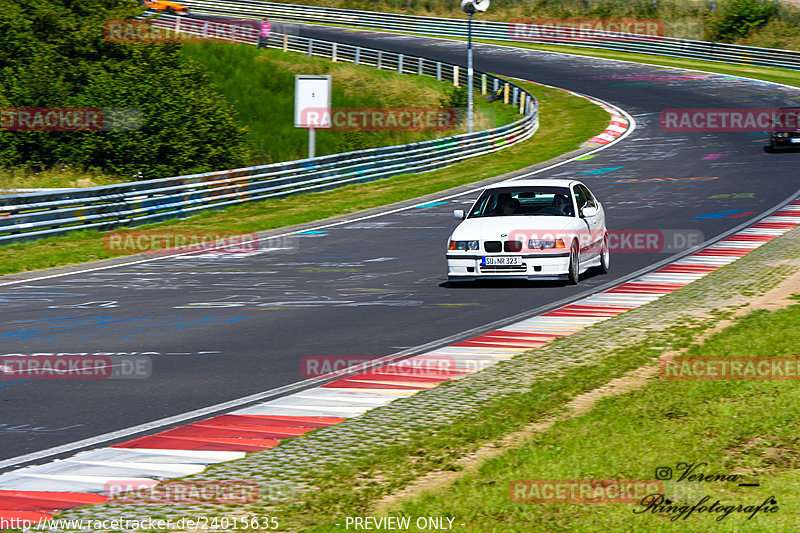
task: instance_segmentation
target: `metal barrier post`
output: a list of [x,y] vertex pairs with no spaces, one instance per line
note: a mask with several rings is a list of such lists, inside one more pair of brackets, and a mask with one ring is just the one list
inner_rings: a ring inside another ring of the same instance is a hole
[[398,72],[402,74],[403,72],[403,61],[404,57],[403,54],[399,54],[398,57]]
[[487,79],[486,74],[483,74],[481,80],[481,94],[486,94],[487,90]]
[[380,70],[382,67],[382,51],[378,51],[377,60],[377,64],[376,68]]
[[436,65],[436,79],[440,81],[441,81],[442,78],[441,73],[441,62],[437,62]]
[[504,90],[504,103],[507,104],[509,103],[509,98],[510,88],[508,83],[506,83],[505,82],[503,92]]
[[335,63],[337,60],[337,43],[333,43],[332,49],[332,53],[331,58],[333,63]]
[[417,74],[419,75],[423,75],[424,71],[423,62],[423,58],[421,57],[419,58],[418,59],[418,67]]
[[455,64],[453,67],[453,84],[455,87],[459,87],[459,67]]
[[313,46],[313,39],[309,39],[307,49],[308,47],[307,54],[310,58],[312,56]]
[[360,55],[361,49],[360,47],[356,47],[355,52],[354,64],[358,65],[360,61]]

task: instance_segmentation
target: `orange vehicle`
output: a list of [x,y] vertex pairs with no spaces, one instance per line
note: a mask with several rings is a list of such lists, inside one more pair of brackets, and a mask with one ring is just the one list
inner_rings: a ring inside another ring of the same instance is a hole
[[166,0],[140,0],[140,3],[148,9],[172,15],[184,15],[189,13],[188,8],[180,3]]

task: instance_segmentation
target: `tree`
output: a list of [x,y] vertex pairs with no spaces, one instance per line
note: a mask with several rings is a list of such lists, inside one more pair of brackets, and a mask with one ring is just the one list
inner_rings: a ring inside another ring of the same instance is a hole
[[0,29],[0,106],[7,107],[132,109],[141,111],[141,128],[133,131],[0,131],[0,164],[35,168],[64,163],[99,169],[132,177],[155,178],[229,168],[243,164],[247,156],[244,141],[245,129],[239,124],[232,106],[211,86],[207,73],[198,65],[182,57],[179,43],[116,43],[105,41],[103,29],[107,19],[131,19],[142,11],[134,0],[0,0],[0,9],[4,14]]

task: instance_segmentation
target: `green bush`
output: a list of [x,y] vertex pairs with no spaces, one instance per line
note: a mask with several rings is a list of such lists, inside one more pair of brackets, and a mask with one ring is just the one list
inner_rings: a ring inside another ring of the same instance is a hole
[[26,131],[0,131],[0,165],[37,169],[63,164],[110,172],[132,178],[155,178],[229,168],[242,164],[247,158],[243,140],[246,131],[238,122],[232,106],[210,86],[206,72],[197,64],[184,61],[178,44],[122,44],[105,41],[103,30],[105,22],[111,19],[129,19],[142,11],[137,2],[132,0],[0,0],[0,43],[0,106],[51,108],[78,107],[103,108],[133,108],[141,111],[142,127],[134,131],[90,131],[76,132]]
[[720,18],[711,25],[710,33],[713,40],[730,43],[741,37],[746,37],[751,31],[764,25],[775,15],[776,9],[773,3],[765,3],[759,0],[730,0],[725,6]]

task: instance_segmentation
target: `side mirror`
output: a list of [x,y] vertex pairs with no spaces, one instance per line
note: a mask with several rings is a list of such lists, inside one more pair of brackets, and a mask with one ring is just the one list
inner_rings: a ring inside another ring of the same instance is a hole
[[591,206],[587,206],[582,209],[582,217],[591,217],[595,216],[598,212],[598,208]]
[[463,220],[465,217],[465,211],[460,209],[456,210],[454,210],[453,213],[454,218],[458,219],[459,220]]

